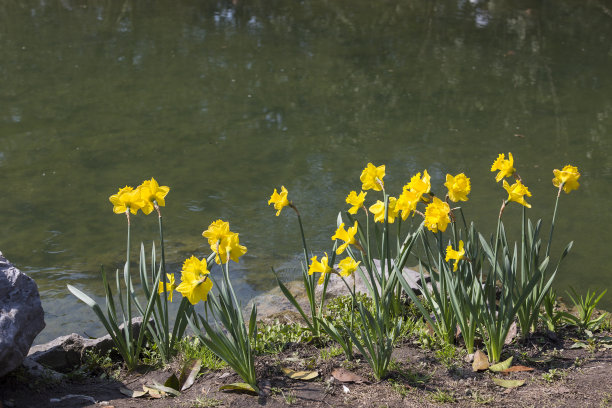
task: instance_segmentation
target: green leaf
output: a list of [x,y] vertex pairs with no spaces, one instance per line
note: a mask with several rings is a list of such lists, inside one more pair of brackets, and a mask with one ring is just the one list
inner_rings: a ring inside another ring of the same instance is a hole
[[493,378],[494,383],[499,386],[506,388],[516,388],[521,386],[525,384],[525,380],[505,380],[497,378]]
[[154,385],[153,386],[149,385],[148,388],[163,392],[170,394],[174,396],[180,396],[181,393],[175,389],[162,385],[154,381]]
[[581,342],[576,342],[570,346],[570,349],[577,349],[582,348],[587,349],[588,347],[589,346],[585,343]]
[[164,382],[164,386],[167,387],[171,388],[178,391],[180,387],[179,384],[179,380],[174,373]]
[[224,385],[219,388],[220,391],[225,390],[230,391],[234,391],[251,394],[256,395],[258,395],[257,391],[251,386],[249,384],[245,383],[234,383],[230,384]]
[[489,368],[490,371],[499,372],[507,369],[510,368],[513,358],[514,357],[511,357],[506,360],[502,362],[492,365]]
[[132,390],[125,387],[120,387],[119,391],[123,394],[131,398],[137,398],[145,396],[149,392],[144,391]]

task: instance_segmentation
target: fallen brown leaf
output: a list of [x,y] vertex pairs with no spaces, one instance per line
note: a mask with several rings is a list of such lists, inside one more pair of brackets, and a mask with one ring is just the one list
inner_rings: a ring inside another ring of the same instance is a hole
[[481,350],[477,350],[474,354],[474,359],[472,365],[473,371],[480,371],[485,370],[489,368],[489,363],[488,358]]
[[534,368],[525,366],[517,365],[519,366],[514,366],[504,370],[500,371],[501,373],[506,374],[513,372],[517,372],[532,371],[534,370]]
[[367,380],[362,377],[343,368],[335,368],[332,372],[332,376],[337,380],[341,382],[352,383],[358,383],[358,384],[367,382]]

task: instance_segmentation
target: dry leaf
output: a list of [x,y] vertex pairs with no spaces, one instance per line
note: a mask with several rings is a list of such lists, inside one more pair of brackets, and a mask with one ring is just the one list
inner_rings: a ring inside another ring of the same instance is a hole
[[282,370],[285,375],[292,379],[301,380],[311,380],[319,376],[319,372],[317,371],[295,371],[291,369],[282,367]]
[[497,378],[493,378],[494,383],[499,386],[506,388],[514,388],[519,387],[525,384],[525,380],[505,380]]
[[485,370],[489,367],[489,363],[488,358],[481,350],[477,350],[474,354],[474,360],[472,364],[473,371],[480,371]]
[[138,398],[146,395],[148,393],[144,391],[131,390],[125,387],[120,387],[119,391],[123,394],[131,398]]
[[253,387],[246,383],[234,383],[230,384],[224,385],[219,388],[219,390],[223,390],[234,391],[252,394],[257,395],[258,393]]
[[514,339],[517,335],[517,326],[516,322],[513,322],[508,332],[504,342],[505,345],[509,345]]
[[502,362],[492,365],[489,368],[490,371],[497,372],[501,371],[506,370],[510,368],[513,358],[514,357],[511,357],[506,360]]
[[200,358],[186,363],[183,367],[180,375],[179,382],[179,387],[180,391],[184,391],[192,386],[197,376],[200,371],[202,362]]
[[506,374],[513,372],[516,372],[533,371],[534,369],[535,368],[518,365],[519,366],[513,366],[501,371],[501,373]]
[[364,383],[368,381],[362,377],[343,368],[335,368],[332,372],[332,376],[337,380],[341,382],[352,383]]
[[162,398],[165,394],[153,388],[148,387],[144,385],[143,386],[143,391],[153,398],[158,399]]

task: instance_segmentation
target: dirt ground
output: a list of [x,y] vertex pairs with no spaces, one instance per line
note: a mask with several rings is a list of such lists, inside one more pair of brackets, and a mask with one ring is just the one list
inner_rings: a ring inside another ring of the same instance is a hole
[[[506,347],[503,358],[514,356],[513,365],[522,365],[535,369],[531,371],[504,374],[487,371],[475,372],[463,356],[447,359],[412,342],[401,344],[395,349],[393,357],[395,362],[387,378],[382,381],[374,381],[367,363],[358,354],[355,361],[346,362],[343,355],[322,359],[321,350],[311,345],[293,344],[280,354],[259,356],[256,361],[261,394],[256,396],[219,391],[221,385],[242,381],[229,368],[203,372],[193,385],[178,397],[152,398],[130,398],[119,391],[122,386],[136,391],[155,380],[162,384],[171,373],[171,369],[119,375],[120,380],[107,380],[89,377],[68,379],[57,383],[12,374],[0,380],[0,408],[57,407],[114,407],[118,408],[173,407],[251,407],[255,406],[284,407],[288,405],[314,407],[419,407],[442,406],[465,407],[487,406],[494,407],[612,407],[612,350],[593,343],[587,348],[571,348],[578,333],[566,332],[560,337],[542,334]],[[281,366],[297,370],[317,370],[320,376],[310,381],[291,380],[282,372]],[[333,369],[340,367],[365,379],[364,383],[340,382],[332,376]],[[517,388],[504,388],[493,383],[494,378],[525,380],[525,384]]]

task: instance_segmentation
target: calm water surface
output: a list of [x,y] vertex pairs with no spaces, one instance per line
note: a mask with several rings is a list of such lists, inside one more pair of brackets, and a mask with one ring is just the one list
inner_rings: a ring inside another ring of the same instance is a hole
[[[125,217],[114,215],[108,197],[120,188],[152,177],[171,188],[164,211],[169,267],[176,272],[186,257],[208,253],[201,232],[218,217],[229,221],[249,252],[233,270],[236,286],[244,301],[275,286],[269,268],[276,267],[286,279],[298,278],[300,245],[295,217],[286,210],[278,218],[266,203],[273,189],[285,185],[303,214],[312,251],[329,251],[337,212],[345,209],[345,194],[360,187],[358,176],[367,162],[387,165],[387,187],[396,192],[416,172],[429,169],[435,190],[442,191],[445,174],[464,172],[472,178],[473,191],[464,211],[489,233],[505,193],[488,169],[498,153],[512,151],[520,174],[533,193],[531,218],[544,217],[547,231],[555,197],[551,170],[571,163],[581,169],[580,190],[562,198],[554,249],[574,239],[576,245],[558,275],[558,289],[612,288],[609,258],[612,189],[612,14],[603,2],[477,1],[200,1],[9,1],[0,4],[0,183],[2,187],[0,251],[39,283],[48,326],[36,342],[73,331],[95,335],[103,333],[92,312],[65,290],[69,283],[101,296],[100,265],[112,271],[124,261]],[[156,217],[139,215],[134,221],[134,245],[143,240],[148,249],[156,234]],[[518,205],[507,209],[508,222],[521,213]],[[612,292],[603,305],[612,306]]]

